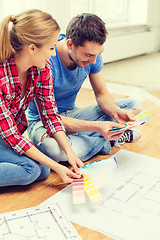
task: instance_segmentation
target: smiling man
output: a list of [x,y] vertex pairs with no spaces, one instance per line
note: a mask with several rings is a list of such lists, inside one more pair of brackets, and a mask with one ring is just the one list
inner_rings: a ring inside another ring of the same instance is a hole
[[[73,18],[68,25],[66,32],[66,35],[60,34],[56,49],[56,56],[51,57],[50,61],[53,77],[53,84],[56,103],[64,125],[68,134],[69,141],[74,151],[81,160],[85,161],[97,153],[102,154],[109,154],[112,146],[114,145],[116,138],[120,142],[131,142],[140,138],[140,133],[135,130],[126,130],[123,134],[119,131],[115,132],[110,131],[115,124],[119,123],[123,123],[129,120],[134,120],[134,114],[140,113],[141,105],[136,101],[132,99],[122,99],[115,101],[108,91],[104,79],[102,71],[103,65],[101,54],[104,50],[104,46],[107,36],[107,31],[104,22],[97,16],[93,14],[85,13]],[[29,124],[28,133],[31,141],[43,152],[52,158],[58,161],[62,160],[63,152],[59,147],[54,139],[45,135],[46,130],[42,124],[34,101],[30,105],[28,113],[28,120]],[[82,108],[77,108],[75,104],[77,94],[81,87],[87,76],[88,76],[96,98],[97,104]]]

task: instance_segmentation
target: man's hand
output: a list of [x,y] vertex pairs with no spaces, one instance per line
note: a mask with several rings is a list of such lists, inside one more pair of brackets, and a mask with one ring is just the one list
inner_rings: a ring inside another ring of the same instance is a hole
[[99,121],[97,122],[99,131],[104,138],[109,141],[118,139],[122,136],[124,131],[126,130],[124,129],[125,130],[120,130],[113,132],[111,131],[113,127],[120,128],[124,128],[126,125],[113,122],[109,121]]
[[136,120],[134,119],[135,115],[136,115],[142,111],[138,109],[134,109],[132,112],[128,110],[119,109],[114,115],[115,116],[113,116],[115,120],[119,123],[124,123],[130,120],[132,121]]

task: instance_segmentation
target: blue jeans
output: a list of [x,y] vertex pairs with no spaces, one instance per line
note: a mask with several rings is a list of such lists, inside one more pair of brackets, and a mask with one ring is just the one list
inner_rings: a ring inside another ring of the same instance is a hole
[[[98,153],[101,154],[109,154],[111,150],[111,146],[110,142],[105,139],[100,133],[94,132],[79,132],[72,135],[67,136],[71,146],[74,152],[83,162],[87,160],[93,156]],[[59,146],[54,138],[47,135],[41,144],[40,141],[41,137],[45,134],[46,130],[43,126],[42,122],[40,121],[33,121],[29,122],[28,133],[30,139],[37,148],[42,152],[57,162],[62,161],[67,161],[66,155],[63,151]],[[77,108],[77,107],[72,110],[61,113],[61,115],[79,119],[95,121],[115,121],[114,119],[106,114],[99,108],[97,104],[82,108]],[[116,101],[116,103],[120,108],[125,109],[131,110],[134,108],[141,109],[140,103],[130,98],[121,99]]]
[[7,146],[7,145],[1,137],[0,138],[0,187],[6,186],[17,185],[27,185],[37,180],[42,180],[46,178],[49,174],[50,172],[50,168],[46,167],[46,166],[35,161],[24,155],[18,155],[11,147]]

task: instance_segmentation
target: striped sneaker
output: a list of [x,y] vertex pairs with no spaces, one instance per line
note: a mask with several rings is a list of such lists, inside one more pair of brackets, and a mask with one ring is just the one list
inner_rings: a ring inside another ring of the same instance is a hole
[[129,129],[125,131],[121,137],[121,138],[114,141],[112,141],[110,142],[112,147],[120,147],[120,145],[122,145],[126,143],[129,143],[134,142],[141,138],[141,134],[139,130],[135,129]]

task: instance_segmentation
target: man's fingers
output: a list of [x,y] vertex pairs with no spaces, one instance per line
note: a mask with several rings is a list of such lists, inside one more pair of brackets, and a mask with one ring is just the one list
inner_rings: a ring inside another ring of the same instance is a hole
[[118,123],[114,123],[113,122],[112,127],[120,128],[124,128],[126,125],[127,124],[121,123],[122,124]]
[[131,121],[135,121],[135,117],[134,113],[130,112],[128,115],[128,116]]
[[109,140],[115,140],[120,138],[123,134],[123,132],[120,133],[115,135],[111,135]]

